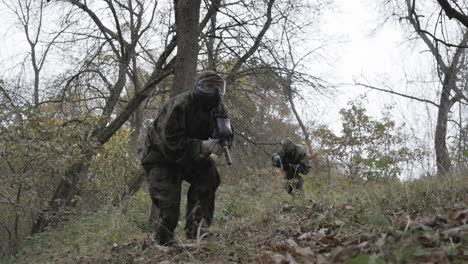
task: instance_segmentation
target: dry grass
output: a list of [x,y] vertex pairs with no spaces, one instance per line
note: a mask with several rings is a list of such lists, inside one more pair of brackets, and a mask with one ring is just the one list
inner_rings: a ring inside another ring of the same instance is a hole
[[341,178],[332,178],[330,184],[319,178],[307,178],[305,192],[292,197],[284,193],[282,177],[272,170],[246,172],[243,177],[231,176],[227,173],[219,190],[213,230],[216,235],[204,241],[186,241],[182,234],[183,218],[178,226],[177,237],[181,245],[171,248],[158,247],[145,227],[148,204],[147,194],[141,192],[130,201],[128,214],[124,215],[117,209],[112,209],[84,218],[79,218],[28,243],[18,258],[9,260],[13,263],[156,263],[162,261],[173,263],[291,263],[334,263],[338,262],[359,263],[432,263],[462,263],[468,260],[468,177],[464,175],[455,175],[444,179],[428,178],[402,183],[393,181],[373,182],[355,185]]

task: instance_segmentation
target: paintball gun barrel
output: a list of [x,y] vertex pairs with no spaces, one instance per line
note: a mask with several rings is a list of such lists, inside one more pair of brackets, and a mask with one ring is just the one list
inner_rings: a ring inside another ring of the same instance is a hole
[[224,156],[227,164],[230,165],[232,164],[232,161],[229,149],[233,136],[232,128],[231,127],[230,120],[226,117],[217,117],[216,120],[217,127],[216,134],[216,138],[218,138],[219,142],[223,149]]

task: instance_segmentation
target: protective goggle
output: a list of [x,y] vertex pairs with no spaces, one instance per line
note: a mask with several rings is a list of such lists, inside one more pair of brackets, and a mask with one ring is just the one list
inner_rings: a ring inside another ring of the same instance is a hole
[[221,79],[206,78],[198,81],[196,85],[196,90],[198,90],[197,92],[201,94],[201,95],[210,96],[217,95],[221,96],[221,97],[225,95],[226,87],[226,81]]

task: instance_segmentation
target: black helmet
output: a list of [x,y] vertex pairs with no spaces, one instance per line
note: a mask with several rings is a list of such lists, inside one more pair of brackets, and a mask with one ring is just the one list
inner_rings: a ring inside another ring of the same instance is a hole
[[206,70],[199,73],[196,79],[193,93],[196,95],[205,97],[218,96],[223,97],[225,93],[226,85],[225,81],[217,72],[210,70]]
[[294,148],[295,145],[293,141],[290,138],[286,138],[282,140],[281,143],[284,150],[292,148]]
[[225,93],[226,85],[225,81],[217,72],[210,70],[206,70],[199,73],[194,84],[193,93],[198,102],[202,105],[207,109],[211,109],[219,105],[222,100]]

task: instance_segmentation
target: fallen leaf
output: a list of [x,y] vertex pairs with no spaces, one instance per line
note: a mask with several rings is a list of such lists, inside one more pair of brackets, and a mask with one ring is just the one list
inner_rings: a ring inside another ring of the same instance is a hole
[[291,264],[297,264],[297,263],[292,256],[288,253],[287,253],[285,257],[285,259],[286,263]]
[[446,264],[451,263],[447,256],[447,254],[442,250],[434,250],[436,251],[428,252],[426,254],[419,256],[415,259],[417,263],[435,263]]
[[356,246],[360,249],[364,249],[363,248],[367,247],[368,243],[368,241],[365,241],[361,243]]
[[380,235],[380,236],[375,243],[376,246],[380,248],[384,245],[386,240],[387,234],[384,233]]
[[359,251],[356,246],[352,246],[345,248],[338,246],[332,253],[332,263],[341,263],[348,259],[352,258],[353,257],[359,253]]
[[315,254],[310,247],[302,248],[303,247],[299,247],[295,248],[295,253],[303,257],[308,258],[313,257]]
[[329,262],[325,256],[321,254],[317,254],[316,257],[316,264],[323,264],[327,263],[328,264]]
[[464,225],[456,227],[443,231],[442,234],[444,237],[445,238],[451,238],[457,236],[462,231],[468,231],[468,225]]
[[346,223],[344,221],[340,220],[336,220],[335,219],[334,224],[338,226],[342,226]]
[[412,230],[419,231],[433,231],[433,229],[426,225],[419,223],[415,224],[412,228]]
[[159,245],[154,246],[161,251],[166,253],[170,251],[170,247],[163,246]]
[[293,206],[288,204],[286,204],[282,206],[281,211],[284,212],[290,212],[292,210]]
[[422,218],[421,223],[422,224],[429,227],[434,228],[442,226],[447,223],[448,223],[448,221],[447,219],[443,217],[438,215],[439,216],[431,217]]
[[264,255],[260,258],[261,262],[262,263],[281,264],[286,263],[290,263],[288,262],[287,261],[286,256],[285,256],[281,254],[268,251],[267,251],[265,255]]
[[309,239],[315,234],[312,232],[307,232],[303,234],[298,237],[299,240],[304,240]]
[[468,209],[463,209],[465,210],[455,210],[451,212],[450,211],[449,218],[453,221],[455,221],[459,223],[460,224],[466,224],[468,221]]
[[318,241],[326,245],[335,247],[336,246],[340,244],[340,240],[337,239],[333,236],[322,236]]
[[439,233],[436,233],[426,232],[416,238],[425,246],[429,247],[431,246],[435,246],[439,240]]
[[326,235],[329,231],[329,229],[327,228],[320,228],[322,229],[318,230],[317,234],[324,235]]

